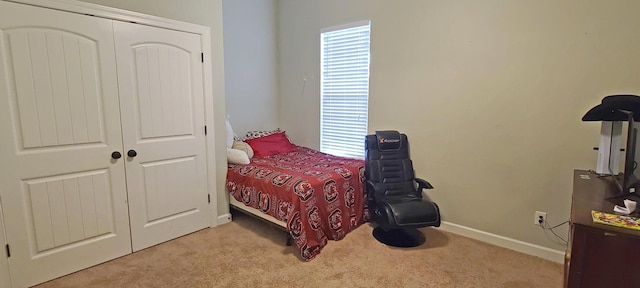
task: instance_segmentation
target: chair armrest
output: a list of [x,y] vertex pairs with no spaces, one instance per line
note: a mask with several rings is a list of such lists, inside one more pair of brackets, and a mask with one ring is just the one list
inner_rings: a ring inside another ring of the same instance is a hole
[[366,189],[369,190],[369,189],[373,191],[374,190],[374,186],[373,182],[372,182],[368,180],[366,182]]
[[418,189],[422,190],[423,189],[433,189],[433,187],[430,183],[423,179],[419,178],[415,178],[414,180],[418,183]]
[[366,182],[365,195],[366,195],[368,200],[373,200],[375,192],[374,184],[371,181],[367,180]]

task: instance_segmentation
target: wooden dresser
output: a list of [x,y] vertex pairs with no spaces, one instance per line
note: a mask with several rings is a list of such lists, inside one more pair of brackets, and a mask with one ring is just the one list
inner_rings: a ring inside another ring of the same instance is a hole
[[[616,185],[610,177],[599,177],[595,173],[584,170],[574,170],[574,176],[570,223],[570,237],[565,259],[565,287],[578,288],[585,288],[596,287],[600,288],[617,287],[640,287],[640,231],[593,223],[591,216],[591,210],[613,213],[614,204],[621,205],[625,198],[607,199],[610,197],[616,195],[618,190]],[[640,198],[634,196],[628,198],[639,202]]]

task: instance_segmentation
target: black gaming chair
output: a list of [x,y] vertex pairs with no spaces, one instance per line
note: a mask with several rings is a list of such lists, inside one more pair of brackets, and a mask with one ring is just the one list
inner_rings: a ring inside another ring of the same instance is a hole
[[370,219],[378,224],[373,233],[374,237],[379,241],[390,246],[401,247],[412,247],[420,245],[425,242],[425,236],[416,228],[431,226],[439,227],[441,220],[438,206],[434,203],[422,198],[422,189],[430,189],[434,187],[428,182],[419,178],[415,178],[412,162],[409,157],[409,149],[407,136],[396,131],[376,131],[376,135],[367,135],[365,142],[365,175],[367,182],[368,205],[370,213]]

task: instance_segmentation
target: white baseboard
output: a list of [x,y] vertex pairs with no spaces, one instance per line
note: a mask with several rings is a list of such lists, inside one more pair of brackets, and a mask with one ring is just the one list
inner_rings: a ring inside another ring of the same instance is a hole
[[228,213],[218,216],[217,221],[217,225],[221,225],[226,224],[231,222],[231,219],[232,217],[230,213]]
[[452,223],[443,221],[440,227],[444,231],[474,239],[494,245],[510,249],[515,251],[549,260],[558,263],[564,263],[564,251],[560,251],[510,238],[482,231],[475,229]]

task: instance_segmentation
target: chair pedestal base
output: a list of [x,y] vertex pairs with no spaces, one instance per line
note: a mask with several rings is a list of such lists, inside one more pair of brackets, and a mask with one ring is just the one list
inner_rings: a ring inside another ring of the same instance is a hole
[[404,248],[420,246],[425,242],[425,237],[419,230],[414,228],[402,229],[397,229],[385,230],[380,227],[376,227],[373,231],[373,236],[380,242],[393,247],[400,247]]

